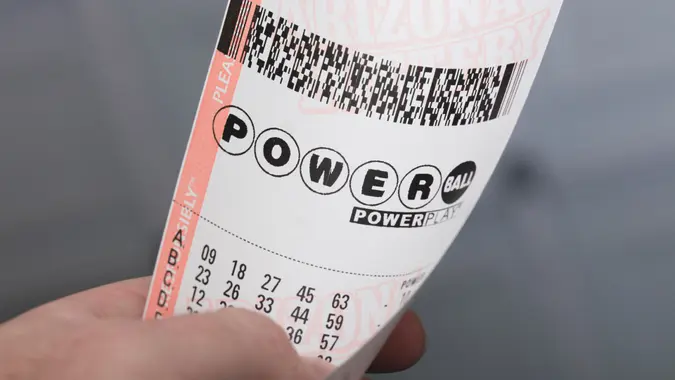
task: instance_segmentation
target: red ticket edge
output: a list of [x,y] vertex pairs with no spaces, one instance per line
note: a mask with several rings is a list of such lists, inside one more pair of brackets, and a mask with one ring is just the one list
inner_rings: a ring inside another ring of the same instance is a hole
[[175,306],[191,248],[194,235],[199,223],[202,206],[219,147],[214,138],[217,134],[217,127],[213,125],[215,115],[220,112],[225,117],[228,110],[223,108],[231,104],[243,65],[235,59],[221,51],[226,51],[222,46],[223,39],[228,39],[229,50],[235,58],[241,56],[245,44],[240,43],[248,34],[251,18],[256,6],[259,6],[262,0],[230,0],[228,5],[220,32],[220,39],[211,60],[199,103],[177,183],[172,200],[153,274],[143,316],[143,320],[160,319],[174,315]]

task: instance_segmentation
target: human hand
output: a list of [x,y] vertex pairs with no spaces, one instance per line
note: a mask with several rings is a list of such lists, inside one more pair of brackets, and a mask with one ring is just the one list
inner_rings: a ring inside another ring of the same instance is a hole
[[[319,380],[327,376],[332,368],[321,360],[302,358],[296,353],[283,329],[266,316],[242,309],[228,308],[215,312],[148,321],[141,320],[150,279],[144,278],[120,282],[85,291],[41,306],[0,325],[0,379],[25,380],[57,379],[80,380],[143,380],[150,379],[179,380],[221,380],[226,379],[247,380]],[[402,319],[371,366],[371,373],[384,373],[404,370],[415,364],[423,354],[425,342],[424,330],[417,316],[409,311]]]

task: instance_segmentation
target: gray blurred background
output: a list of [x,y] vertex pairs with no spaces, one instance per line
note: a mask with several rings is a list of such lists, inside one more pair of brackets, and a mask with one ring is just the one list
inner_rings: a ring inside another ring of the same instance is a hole
[[[381,378],[508,379],[675,379],[675,138],[675,48],[672,43],[675,4],[654,0],[566,0],[543,64],[519,124],[500,166],[468,224],[415,304],[429,331],[427,356],[413,370]],[[3,247],[0,268],[0,321],[51,299],[93,286],[151,272],[166,214],[226,0],[1,0],[0,9],[0,239]]]

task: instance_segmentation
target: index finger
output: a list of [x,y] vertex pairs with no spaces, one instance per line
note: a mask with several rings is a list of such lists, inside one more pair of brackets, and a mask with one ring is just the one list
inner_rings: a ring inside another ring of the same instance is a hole
[[[101,361],[93,363],[92,367],[103,373],[134,373],[144,373],[144,378],[163,379],[187,379],[218,380],[222,379],[261,380],[269,379],[290,380],[319,380],[326,377],[333,368],[318,360],[302,359],[289,341],[285,331],[271,319],[261,313],[235,308],[227,308],[212,312],[182,316],[124,325],[124,329],[114,331],[114,335],[101,339],[102,344],[94,346],[95,357]],[[115,357],[118,361],[110,361],[109,357]]]
[[[117,319],[117,318],[138,320],[142,317],[151,278],[144,277],[119,282],[91,289],[65,298],[59,301],[66,301],[77,308],[97,318],[104,319]],[[369,370],[370,373],[386,373],[402,371],[411,367],[421,358],[425,349],[425,333],[419,317],[413,312],[407,312],[391,334],[381,351],[372,364]]]
[[407,311],[392,332],[376,358],[371,365],[368,372],[373,374],[380,373],[389,373],[403,371],[415,365],[420,359],[424,353],[426,344],[425,331],[419,318],[413,311]]

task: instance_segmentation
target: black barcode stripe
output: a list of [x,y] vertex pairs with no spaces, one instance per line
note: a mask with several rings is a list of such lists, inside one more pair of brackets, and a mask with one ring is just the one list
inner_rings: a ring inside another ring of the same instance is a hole
[[[518,89],[527,60],[482,68],[438,68],[397,63],[354,50],[310,32],[256,4],[253,12],[242,10],[244,19],[253,14],[246,22],[249,29],[245,39],[241,30],[234,39],[235,52],[241,50],[242,54],[235,58],[245,66],[254,69],[257,73],[298,93],[341,110],[381,120],[410,125],[435,126],[467,125],[489,121],[509,113],[511,104]],[[243,39],[243,49],[239,48]]]
[[525,69],[525,62],[522,62],[517,65],[516,75],[513,81],[513,84],[509,90],[508,100],[504,106],[504,110],[501,114],[505,116],[509,113],[513,104],[518,87],[523,76],[523,72]]
[[228,55],[232,57],[236,57],[241,42],[242,36],[242,32],[244,28],[244,24],[243,19],[245,19],[246,9],[247,4],[248,6],[248,0],[244,0],[239,15],[235,28],[234,32],[233,41],[234,41],[231,45],[230,50]]
[[516,85],[520,67],[517,63],[514,67],[509,85],[506,88],[504,99],[499,113],[499,117],[504,117],[507,113],[508,107],[513,91],[513,89]]
[[504,99],[508,90],[512,84],[513,71],[516,64],[512,63],[507,65],[502,80],[503,83],[500,87],[499,94],[498,94],[495,107],[494,107],[491,115],[491,119],[494,119],[500,116],[502,116],[499,111],[503,109]]
[[519,65],[515,64],[512,71],[508,86],[506,86],[505,91],[504,97],[500,108],[499,117],[505,116],[508,108],[508,104],[511,98],[512,90],[517,80]]
[[504,115],[509,114],[516,96],[518,89],[524,73],[527,65],[527,61],[519,63],[518,73],[515,78],[514,83],[512,87],[510,95],[509,100],[506,105]]
[[235,56],[237,51],[238,51],[237,47],[241,40],[241,36],[240,32],[242,25],[241,19],[245,11],[246,0],[244,0],[242,3],[234,29],[233,38],[233,42],[230,44],[230,48],[228,52],[229,57]]
[[234,48],[231,52],[230,56],[236,59],[242,41],[245,28],[247,24],[249,12],[251,7],[251,0],[244,0],[244,4],[240,13],[239,19],[235,36],[235,41]]
[[241,9],[244,0],[230,0],[228,6],[224,20],[220,38],[217,45],[217,50],[226,55],[230,55],[230,51],[234,34]]

